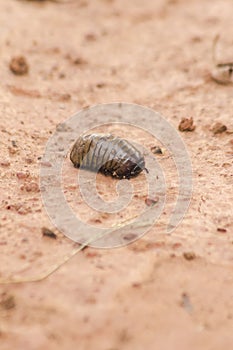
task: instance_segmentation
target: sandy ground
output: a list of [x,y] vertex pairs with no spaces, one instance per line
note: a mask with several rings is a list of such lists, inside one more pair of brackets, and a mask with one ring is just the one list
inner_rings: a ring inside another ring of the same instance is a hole
[[[229,131],[214,135],[210,127],[217,122],[225,124],[229,130],[233,130],[233,85],[218,85],[208,77],[213,65],[211,48],[215,34],[220,34],[220,47],[217,58],[221,61],[233,61],[232,17],[233,7],[231,0],[169,0],[165,1],[77,0],[66,3],[7,0],[0,0],[0,69],[1,73],[0,94],[0,194],[0,251],[1,255],[0,274],[1,283],[13,278],[24,279],[37,278],[64,259],[78,245],[62,235],[51,223],[43,206],[39,189],[39,167],[46,143],[58,124],[82,108],[96,104],[117,101],[132,102],[149,107],[161,113],[177,129],[182,117],[193,117],[196,127],[195,131],[181,134],[192,159],[194,188],[190,207],[183,221],[170,236],[164,235],[160,229],[167,222],[171,201],[158,222],[143,238],[134,243],[121,248],[105,250],[88,248],[76,255],[51,276],[39,282],[0,285],[0,349],[91,349],[95,350],[146,349],[215,350],[231,348],[233,343],[233,225],[232,218],[233,180],[232,176],[233,136]],[[22,54],[28,62],[30,72],[21,76],[16,75],[8,68],[11,58]],[[168,197],[171,190],[176,191],[175,170],[166,159],[162,164],[168,180]],[[70,164],[66,164],[63,173],[66,185],[77,171]],[[115,193],[112,179],[100,177],[100,186]],[[42,236],[42,227],[47,227],[56,233],[57,239]],[[108,218],[92,214],[92,221],[108,224]],[[67,197],[75,211],[75,202],[70,193],[74,187],[67,187]],[[80,215],[88,221],[87,208],[79,203]],[[133,180],[140,187],[143,176]],[[144,139],[146,147],[150,147],[153,143]],[[143,193],[137,203],[146,199]]]

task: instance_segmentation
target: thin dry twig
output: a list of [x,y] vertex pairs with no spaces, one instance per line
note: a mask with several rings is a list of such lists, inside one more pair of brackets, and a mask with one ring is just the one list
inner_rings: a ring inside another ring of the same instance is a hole
[[[117,229],[122,228],[128,225],[131,221],[137,217],[137,215],[134,216],[129,218],[118,224],[113,226],[113,228],[104,233],[97,235],[93,238],[85,242],[77,248],[72,250],[71,253],[67,254],[60,263],[58,263],[54,265],[44,274],[43,275],[30,278],[22,278],[14,279],[0,280],[0,285],[12,284],[16,284],[34,282],[38,282],[43,280],[47,278],[55,272],[73,257],[78,253],[88,246],[88,245],[109,234],[114,233]],[[145,222],[140,223],[136,225],[137,227],[146,226],[151,224],[152,223],[148,221],[147,223]]]

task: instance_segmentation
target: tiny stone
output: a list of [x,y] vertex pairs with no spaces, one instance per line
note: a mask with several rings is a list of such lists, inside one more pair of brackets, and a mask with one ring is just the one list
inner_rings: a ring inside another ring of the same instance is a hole
[[123,239],[128,241],[135,240],[137,237],[138,236],[134,233],[130,233],[125,235],[124,234]]
[[15,56],[17,57],[13,57],[10,62],[9,67],[12,72],[17,75],[23,75],[27,74],[29,70],[29,66],[25,57],[23,56]]
[[54,232],[49,229],[45,227],[42,227],[42,235],[50,238],[55,239],[57,238],[57,236]]
[[81,57],[78,57],[73,60],[73,64],[78,65],[86,64],[88,62],[86,60]]
[[18,147],[16,141],[14,140],[11,141],[13,147],[17,147],[16,148]]
[[149,197],[145,199],[145,204],[148,206],[154,206],[157,202],[158,204],[159,198],[160,197],[149,198]]
[[96,87],[99,88],[103,88],[107,85],[103,82],[100,82],[96,84]]
[[224,228],[217,228],[217,231],[222,233],[226,233],[228,231]]
[[195,259],[196,257],[195,253],[193,252],[185,252],[184,251],[183,256],[185,259],[190,261],[191,260]]
[[158,146],[154,146],[152,147],[151,148],[151,152],[154,154],[163,154],[162,149]]
[[190,118],[182,118],[181,122],[180,123],[178,129],[179,127],[179,131],[184,132],[189,131],[191,132],[195,130],[195,125],[193,123],[193,119],[192,117]]
[[222,133],[226,131],[227,129],[227,127],[223,124],[219,122],[218,122],[212,126],[211,130],[214,134],[214,135]]

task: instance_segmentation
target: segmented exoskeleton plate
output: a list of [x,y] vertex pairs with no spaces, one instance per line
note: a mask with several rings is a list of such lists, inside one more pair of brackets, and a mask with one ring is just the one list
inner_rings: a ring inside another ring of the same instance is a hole
[[129,179],[139,174],[143,170],[147,170],[145,167],[145,161],[143,156],[139,150],[126,140],[109,134],[91,134],[79,137],[72,148],[70,155],[70,158],[75,167],[79,167],[102,173],[106,175],[110,175],[119,179],[125,178]]

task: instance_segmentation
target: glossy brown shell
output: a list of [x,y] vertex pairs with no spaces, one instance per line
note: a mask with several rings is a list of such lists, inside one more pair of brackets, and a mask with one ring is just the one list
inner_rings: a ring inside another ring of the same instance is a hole
[[92,134],[79,137],[73,146],[70,155],[70,159],[76,168],[84,168],[120,179],[125,178],[129,179],[138,175],[141,171],[145,169],[145,161],[143,156],[139,150],[134,147],[131,143],[124,139],[108,134]]

